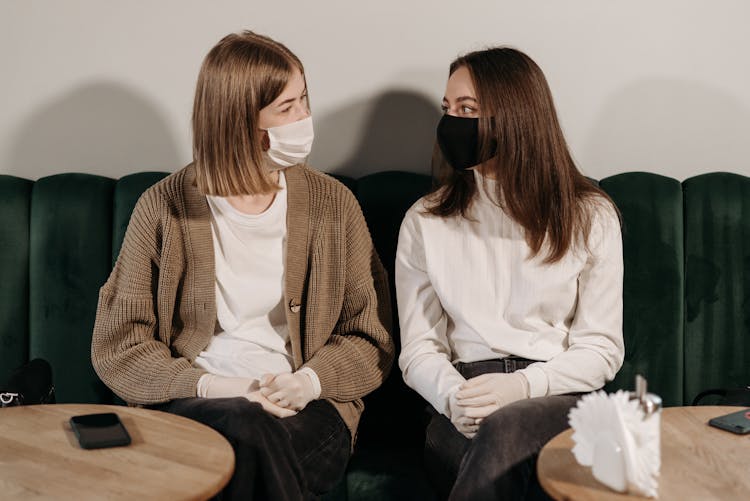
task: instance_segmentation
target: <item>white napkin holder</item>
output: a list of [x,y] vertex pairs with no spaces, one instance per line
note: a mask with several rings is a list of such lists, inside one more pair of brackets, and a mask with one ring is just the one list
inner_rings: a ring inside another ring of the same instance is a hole
[[617,492],[625,492],[653,498],[657,497],[660,462],[660,429],[661,397],[646,392],[646,380],[639,375],[636,379],[636,392],[619,391],[608,395],[603,391],[592,393],[581,398],[576,407],[569,412],[569,422],[574,431],[572,438],[575,443],[573,454],[581,465],[591,467],[593,476],[603,484]]

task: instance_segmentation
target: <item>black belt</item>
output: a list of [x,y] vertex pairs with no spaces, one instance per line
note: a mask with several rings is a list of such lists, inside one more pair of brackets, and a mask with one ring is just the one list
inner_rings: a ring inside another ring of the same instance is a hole
[[455,364],[456,369],[467,379],[469,379],[485,373],[511,373],[524,368],[539,361],[513,356],[503,358],[479,361],[475,362],[459,362]]

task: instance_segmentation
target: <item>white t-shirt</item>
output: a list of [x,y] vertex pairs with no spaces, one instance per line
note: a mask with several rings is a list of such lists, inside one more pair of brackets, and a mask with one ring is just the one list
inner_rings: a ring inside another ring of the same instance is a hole
[[[216,375],[256,379],[267,373],[293,372],[293,362],[284,302],[284,273],[286,238],[287,191],[284,174],[280,171],[279,182],[282,190],[277,192],[271,206],[261,214],[251,215],[237,211],[224,197],[206,196],[210,210],[216,275],[217,329],[208,346],[196,358],[194,365]],[[309,373],[315,386],[320,386],[315,373],[310,368]]]
[[543,264],[544,252],[531,259],[523,228],[492,201],[493,182],[489,180],[488,193],[482,189],[483,178],[475,173],[479,189],[471,214],[475,221],[458,218],[442,218],[422,213],[426,202],[421,198],[407,213],[400,229],[395,272],[402,345],[399,363],[405,382],[419,393],[440,412],[449,415],[448,398],[465,380],[452,364],[501,358],[511,355],[542,361],[520,371],[529,380],[530,397],[594,390],[613,378],[622,363],[624,352],[622,333],[622,291],[623,269],[621,231],[616,214],[608,203],[592,204],[593,219],[588,252],[580,245],[554,264]]

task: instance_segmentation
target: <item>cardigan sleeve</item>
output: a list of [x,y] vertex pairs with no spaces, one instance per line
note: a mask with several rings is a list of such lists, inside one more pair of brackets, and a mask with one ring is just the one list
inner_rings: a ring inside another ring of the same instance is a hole
[[159,215],[160,197],[151,190],[141,196],[133,212],[118,259],[107,281],[100,291],[92,339],[91,355],[93,367],[103,382],[125,401],[135,404],[155,404],[178,398],[196,396],[197,380],[206,372],[193,367],[186,358],[173,357],[169,347],[158,338],[156,303],[161,246],[162,225]]
[[406,384],[415,390],[439,412],[450,417],[449,398],[465,380],[452,364],[450,347],[446,332],[448,317],[433,287],[426,268],[423,238],[419,224],[416,204],[406,215],[400,230],[395,269],[396,286],[401,332],[401,351],[399,363]]
[[303,365],[313,370],[319,379],[321,390],[320,397],[343,402],[355,400],[371,392],[382,384],[390,371],[395,350],[391,334],[391,308],[387,276],[372,242],[361,208],[351,193],[346,189],[342,203],[344,226],[344,285],[343,302],[338,320],[326,343]]
[[624,347],[622,326],[623,308],[623,261],[622,240],[619,219],[614,209],[606,201],[596,205],[587,249],[588,257],[583,269],[578,276],[578,299],[574,316],[567,337],[567,349],[546,362],[535,363],[520,371],[529,381],[530,397],[592,391],[600,388],[608,381],[612,380],[623,363]]

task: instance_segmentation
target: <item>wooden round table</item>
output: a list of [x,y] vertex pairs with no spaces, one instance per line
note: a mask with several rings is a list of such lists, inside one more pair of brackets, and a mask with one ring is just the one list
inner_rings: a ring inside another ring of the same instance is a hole
[[[195,421],[179,416],[157,411],[130,407],[87,404],[57,404],[0,408],[0,499],[159,499],[164,500],[207,499],[218,493],[228,482],[234,470],[234,453],[229,443],[217,432]],[[72,415],[113,412],[118,415],[131,436],[132,442],[129,446],[90,450],[81,449],[68,421]]]
[[[707,422],[711,418],[737,411],[742,407],[710,406],[674,407],[663,409],[661,419],[661,466],[658,495],[659,501],[678,500],[747,500],[750,492],[750,435],[738,435],[709,426]],[[590,468],[578,464],[571,451],[574,444],[572,440],[572,429],[568,429],[555,437],[545,445],[540,454],[537,465],[539,481],[548,494],[557,500],[594,501],[623,500],[630,501],[650,499],[612,491],[594,478]]]

